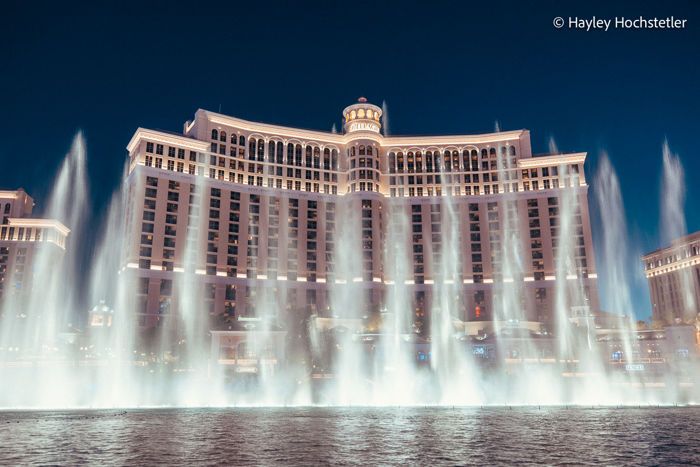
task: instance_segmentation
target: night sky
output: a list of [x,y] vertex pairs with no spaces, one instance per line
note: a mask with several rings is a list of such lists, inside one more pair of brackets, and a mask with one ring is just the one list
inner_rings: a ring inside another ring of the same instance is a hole
[[[92,214],[99,220],[120,176],[129,140],[137,126],[181,132],[183,123],[200,107],[255,121],[324,130],[340,124],[341,110],[362,95],[379,105],[387,101],[391,134],[449,134],[491,132],[497,120],[503,129],[530,129],[534,153],[545,153],[552,136],[562,152],[588,151],[587,172],[591,185],[601,150],[607,151],[621,178],[633,255],[659,248],[659,209],[662,143],[666,138],[685,166],[686,179],[697,178],[700,162],[697,138],[700,106],[700,3],[691,0],[659,2],[658,6],[644,6],[637,2],[488,2],[467,6],[465,2],[439,3],[324,1],[314,2],[172,2],[125,5],[104,9],[91,5],[43,5],[32,2],[5,2],[0,15],[1,56],[0,71],[2,144],[0,148],[0,189],[25,188],[36,200],[40,211],[55,173],[77,129],[82,129],[88,142]],[[552,26],[554,16],[604,17],[672,16],[689,20],[684,30],[573,31]],[[700,185],[687,184],[687,220],[689,231],[700,230]],[[637,315],[645,319],[650,313],[646,285],[638,273],[632,277]]]

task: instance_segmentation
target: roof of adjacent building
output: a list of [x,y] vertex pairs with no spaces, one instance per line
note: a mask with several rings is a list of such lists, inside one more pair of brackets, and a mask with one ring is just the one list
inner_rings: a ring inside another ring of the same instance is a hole
[[700,231],[697,231],[673,240],[671,244],[660,248],[645,254],[642,258],[644,260],[649,259],[653,256],[669,252],[674,249],[692,243],[693,241],[700,240]]

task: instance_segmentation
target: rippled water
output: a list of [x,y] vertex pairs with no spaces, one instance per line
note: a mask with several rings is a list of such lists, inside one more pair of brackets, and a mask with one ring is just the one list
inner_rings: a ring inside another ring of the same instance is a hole
[[30,464],[183,465],[228,465],[394,464],[446,465],[553,464],[565,463],[621,465],[700,464],[700,408],[504,408],[276,408],[98,411],[44,412],[0,412],[0,465]]

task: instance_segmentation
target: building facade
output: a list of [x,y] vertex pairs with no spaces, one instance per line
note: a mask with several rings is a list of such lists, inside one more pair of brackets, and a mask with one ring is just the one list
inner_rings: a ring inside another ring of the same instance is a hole
[[[192,268],[204,283],[206,308],[212,316],[253,314],[262,293],[281,296],[280,311],[324,316],[337,314],[330,297],[332,289],[350,283],[364,291],[358,299],[368,314],[386,308],[388,291],[400,281],[418,319],[430,312],[439,283],[459,284],[459,320],[493,320],[499,296],[508,287],[518,286],[518,308],[525,320],[551,322],[556,304],[555,286],[559,280],[574,284],[583,292],[570,303],[572,309],[599,309],[584,169],[585,153],[532,156],[528,130],[476,135],[436,136],[383,136],[381,109],[362,99],[343,110],[343,133],[312,131],[252,122],[199,109],[180,134],[138,128],[129,143],[127,248],[123,270],[136,276],[141,325],[152,326],[173,309],[179,275]],[[564,278],[557,267],[563,194],[571,192],[574,202],[565,233],[573,253]],[[518,251],[518,272],[504,267],[506,245]],[[399,254],[405,257],[397,268],[391,252],[394,241],[402,243]],[[452,268],[448,278],[443,267],[449,257]]]
[[676,240],[669,246],[646,254],[642,259],[649,287],[652,307],[652,320],[662,323],[672,324],[678,319],[686,323],[695,322],[700,311],[700,231],[699,231]]
[[69,229],[56,220],[31,218],[35,201],[21,188],[13,191],[0,191],[0,214],[2,221],[0,228],[0,301],[14,295],[20,295],[29,291],[33,274],[32,267],[39,248],[47,248],[50,256],[60,258],[65,250],[67,237]]

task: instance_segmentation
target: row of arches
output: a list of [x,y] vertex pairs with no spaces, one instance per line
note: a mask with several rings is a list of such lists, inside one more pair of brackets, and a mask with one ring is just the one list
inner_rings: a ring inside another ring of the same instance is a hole
[[[226,143],[227,142],[227,135],[226,131],[214,129],[212,129],[211,134],[211,139],[214,141],[218,141]],[[237,144],[241,146],[245,146],[245,136],[242,135],[238,136],[235,134],[231,134],[230,144]]]
[[[465,149],[461,151],[453,150],[420,151],[394,152],[389,152],[389,173],[418,171],[436,172],[443,171],[478,171],[480,164],[479,155],[481,159],[496,157],[498,152],[503,156],[516,156],[516,149],[514,145],[500,146],[500,152],[495,147],[469,150]],[[250,138],[248,145],[248,159],[281,164],[284,163],[301,167],[318,168],[322,167],[327,170],[338,170],[338,149],[323,148],[323,159],[320,147],[295,143],[285,143],[281,141],[270,140],[267,144],[268,148],[265,152],[265,140],[261,138]],[[348,156],[377,155],[378,150],[369,144],[349,147]],[[211,140],[227,142],[227,134],[225,130],[211,129]],[[245,136],[232,134],[230,143],[245,146],[246,141]]]
[[[410,172],[418,171],[439,172],[443,170],[447,172],[456,171],[478,171],[480,166],[480,154],[482,160],[497,155],[496,148],[492,148],[488,149],[484,148],[480,152],[476,149],[461,151],[461,159],[460,156],[460,151],[454,150],[416,152],[410,151],[404,154],[403,152],[390,152],[388,156],[389,168],[390,173],[402,172],[406,170]],[[503,157],[515,157],[516,151],[514,146],[502,146],[500,152]]]
[[338,170],[338,149],[325,148],[322,150],[317,146],[289,143],[273,140],[268,141],[266,144],[264,139],[250,138],[248,146],[248,159],[263,162],[292,165],[302,167],[330,170]]

